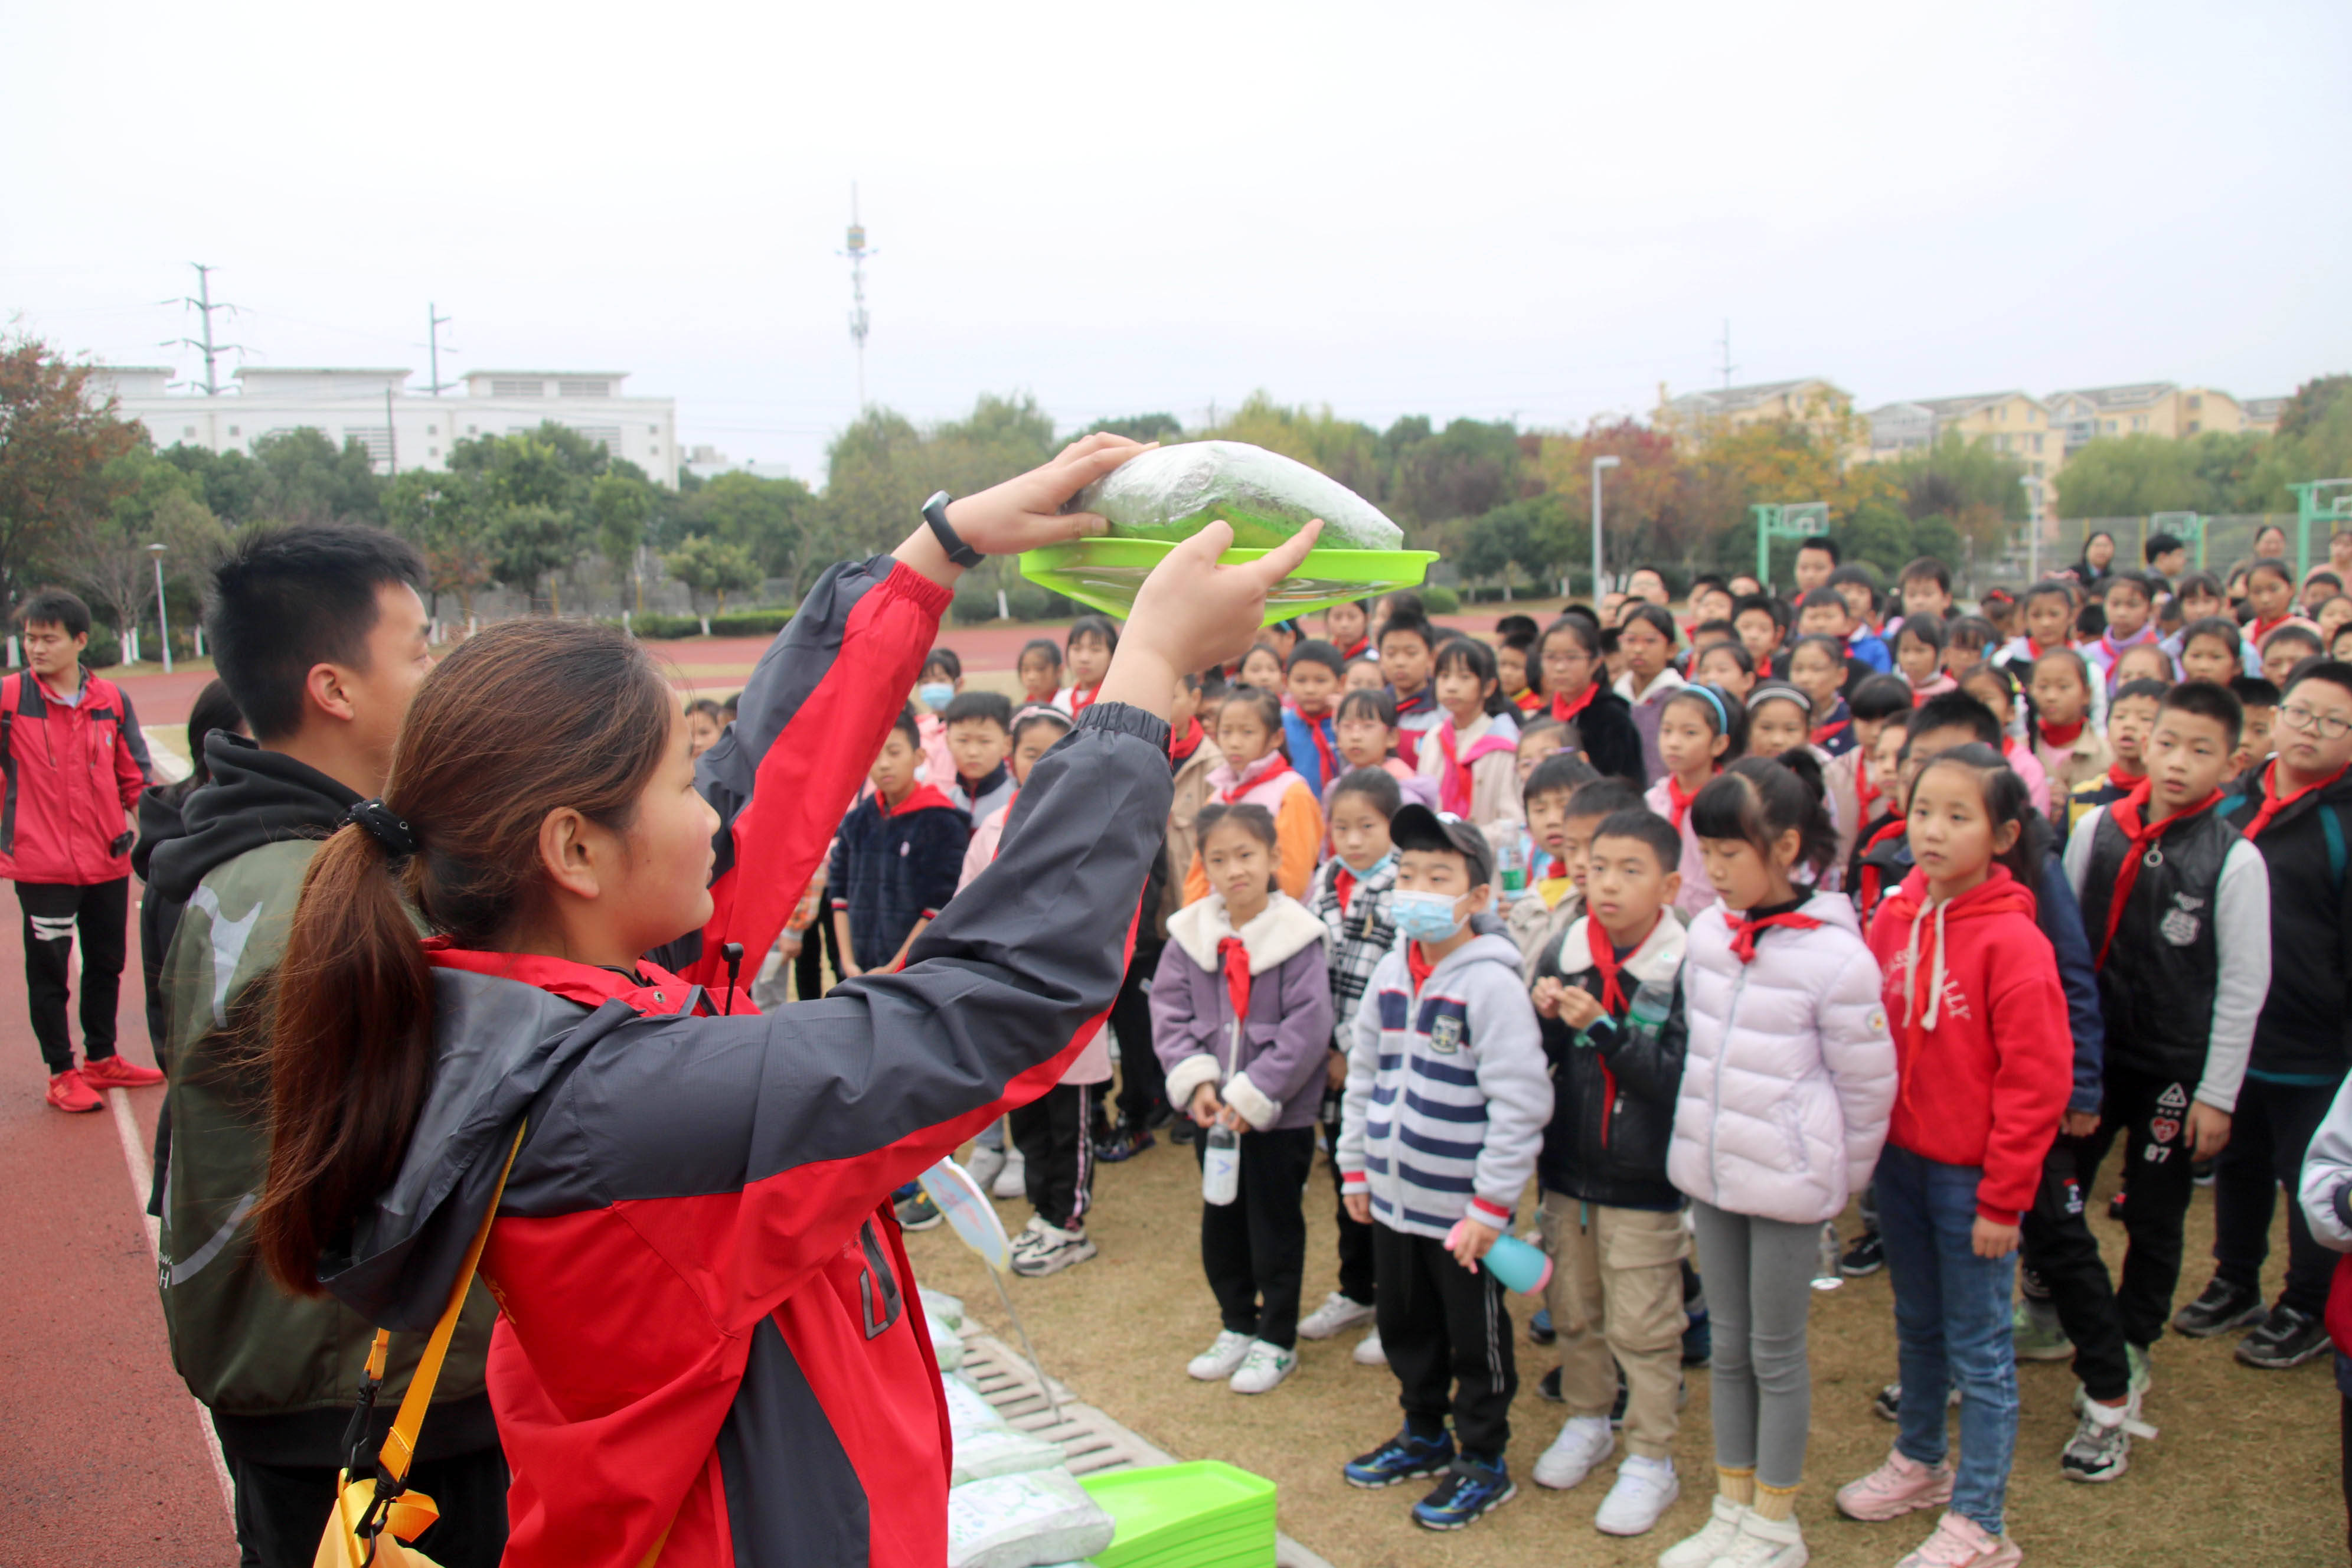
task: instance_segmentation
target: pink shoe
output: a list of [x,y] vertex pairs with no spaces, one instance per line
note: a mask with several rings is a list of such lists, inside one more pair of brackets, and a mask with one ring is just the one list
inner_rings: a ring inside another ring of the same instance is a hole
[[154,1087],[164,1082],[164,1074],[156,1069],[137,1065],[116,1054],[86,1060],[79,1070],[84,1082],[94,1089]]
[[1838,1489],[1835,1501],[1840,1510],[1851,1518],[1865,1521],[1885,1521],[1913,1510],[1948,1504],[1953,1491],[1953,1476],[1948,1461],[1931,1468],[1910,1459],[1893,1448],[1886,1461],[1875,1471]]
[[2021,1550],[2005,1534],[1993,1536],[1969,1518],[1948,1511],[1942,1516],[1936,1532],[1916,1550],[1901,1560],[1896,1568],[2013,1568],[2022,1561]]

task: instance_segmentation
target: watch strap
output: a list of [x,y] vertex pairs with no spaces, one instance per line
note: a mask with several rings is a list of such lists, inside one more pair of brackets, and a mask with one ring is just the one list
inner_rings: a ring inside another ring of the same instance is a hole
[[950,561],[961,567],[969,568],[979,564],[983,558],[981,552],[961,539],[946,519],[946,509],[951,498],[945,489],[934,493],[923,506],[922,516]]

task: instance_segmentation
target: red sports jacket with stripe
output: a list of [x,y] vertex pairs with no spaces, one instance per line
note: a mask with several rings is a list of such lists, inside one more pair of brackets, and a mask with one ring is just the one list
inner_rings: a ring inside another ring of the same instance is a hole
[[[933,1359],[887,1194],[1000,1114],[1045,1093],[1099,1026],[1123,979],[1139,899],[1171,805],[1166,723],[1133,709],[1097,705],[1035,769],[1009,821],[1002,855],[927,928],[900,974],[865,977],[773,1014],[718,1016],[708,994],[648,963],[637,978],[531,956],[436,952],[436,1077],[404,1169],[344,1254],[321,1260],[321,1279],[356,1310],[393,1330],[423,1331],[439,1310],[519,1117],[529,1124],[482,1265],[504,1311],[490,1352],[489,1384],[513,1477],[508,1564],[637,1568],[658,1545],[662,1568],[934,1567],[944,1559],[949,1444]],[[767,739],[758,762],[736,753],[757,794],[728,815],[732,854],[708,941],[770,942],[912,681],[945,595],[878,563],[831,573],[760,668],[736,728]]]

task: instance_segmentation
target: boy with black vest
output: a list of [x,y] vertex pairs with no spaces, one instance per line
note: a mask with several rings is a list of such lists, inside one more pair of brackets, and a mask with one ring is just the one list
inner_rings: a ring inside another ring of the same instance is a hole
[[2301,1160],[2352,1063],[2352,996],[2346,943],[2352,935],[2352,905],[2347,905],[2347,840],[2352,835],[2352,664],[2315,660],[2291,679],[2277,711],[2277,754],[2244,778],[2218,812],[2263,854],[2272,898],[2273,981],[2256,1028],[2229,1143],[2215,1164],[2215,1276],[2200,1297],[2174,1316],[2175,1328],[2201,1338],[2249,1324],[2261,1325],[2236,1350],[2240,1362],[2261,1368],[2288,1368],[2324,1353],[2330,1342],[2324,1321],[2334,1258],[2315,1240],[2297,1205],[2288,1204],[2288,1265],[2278,1305],[2264,1314],[2259,1277],[2268,1248],[2276,1185],[2283,1181],[2293,1194]]
[[2129,1242],[2115,1301],[2131,1355],[2131,1415],[2147,1385],[2147,1352],[2163,1334],[2181,1265],[2184,1218],[2192,1193],[2191,1162],[2215,1155],[2225,1144],[2270,976],[2270,889],[2261,854],[2220,812],[2221,784],[2239,740],[2242,716],[2237,699],[2211,682],[2189,681],[2170,689],[2162,703],[2145,754],[2148,776],[2126,798],[2085,814],[2072,834],[2064,858],[2097,966],[2106,1045],[2101,1122],[2081,1151],[2081,1176],[2087,1186],[2109,1145],[2121,1139],[2130,1202],[2124,1215]]

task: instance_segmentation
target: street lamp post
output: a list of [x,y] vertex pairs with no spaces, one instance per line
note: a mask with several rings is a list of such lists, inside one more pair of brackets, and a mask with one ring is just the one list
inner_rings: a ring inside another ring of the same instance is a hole
[[165,603],[163,557],[167,546],[159,542],[148,546],[153,558],[158,602],[159,631],[163,673],[173,673],[173,662],[168,633],[167,607]]
[[2026,489],[2028,511],[2027,527],[2029,563],[2028,583],[2039,582],[2039,548],[2041,526],[2041,481],[2032,475],[2021,475],[2019,483]]
[[1599,605],[1602,595],[1603,553],[1603,471],[1620,466],[1621,457],[1609,455],[1595,458],[1591,464],[1592,514],[1591,528],[1592,583],[1591,591],[1595,606]]

